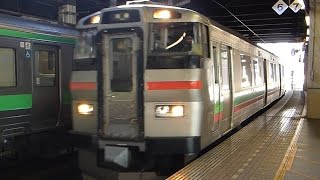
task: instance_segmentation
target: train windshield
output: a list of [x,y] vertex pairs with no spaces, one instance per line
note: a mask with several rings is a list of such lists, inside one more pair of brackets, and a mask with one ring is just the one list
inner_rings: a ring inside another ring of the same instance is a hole
[[192,23],[189,22],[185,23],[156,23],[150,24],[150,43],[148,60],[147,67],[150,69],[170,69],[193,68],[200,68],[200,58],[203,54],[201,42],[201,27],[199,23]]
[[91,28],[89,29],[83,29],[79,30],[80,34],[75,47],[74,58],[75,59],[84,59],[95,58],[96,56],[96,48],[94,43],[94,39],[98,30]]
[[198,24],[192,23],[154,23],[156,24],[151,24],[151,43],[150,50],[153,52],[189,52],[195,50],[195,46],[200,43],[199,34],[198,28],[199,28]]

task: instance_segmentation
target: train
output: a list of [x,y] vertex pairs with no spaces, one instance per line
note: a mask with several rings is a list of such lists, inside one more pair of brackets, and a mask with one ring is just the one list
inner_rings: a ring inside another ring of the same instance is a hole
[[284,66],[278,56],[252,43],[241,35],[192,10],[178,7],[145,3],[128,4],[104,9],[81,19],[76,27],[80,34],[79,42],[76,46],[74,64],[70,86],[72,97],[73,128],[71,132],[76,142],[82,142],[81,147],[96,151],[97,166],[125,170],[150,164],[156,167],[167,167],[171,164],[163,162],[176,162],[184,156],[197,154],[227,133],[237,127],[248,118],[280,98],[285,94],[284,83]]
[[39,149],[48,149],[51,147],[45,147],[51,141],[47,139],[49,132],[60,130],[66,130],[71,127],[71,96],[69,88],[73,58],[73,51],[78,33],[73,27],[64,26],[54,22],[23,15],[16,16],[7,14],[0,14],[0,156],[9,152],[20,152],[26,154],[40,155],[45,152]]

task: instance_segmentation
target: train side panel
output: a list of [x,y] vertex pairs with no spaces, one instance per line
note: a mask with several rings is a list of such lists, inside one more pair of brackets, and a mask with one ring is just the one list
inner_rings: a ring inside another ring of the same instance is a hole
[[35,132],[45,131],[58,126],[64,128],[70,128],[70,105],[70,92],[68,85],[70,79],[72,63],[73,50],[76,32],[70,29],[61,26],[36,22],[38,21],[25,20],[1,14],[0,17],[2,25],[0,29],[0,40],[1,44],[0,51],[1,64],[0,93],[0,117],[1,121],[0,126],[1,139],[10,142],[14,137]]

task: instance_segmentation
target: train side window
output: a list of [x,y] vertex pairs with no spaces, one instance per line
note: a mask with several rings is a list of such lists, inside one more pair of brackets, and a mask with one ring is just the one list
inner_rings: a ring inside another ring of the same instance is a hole
[[221,61],[221,67],[222,83],[222,88],[223,90],[227,90],[230,89],[229,82],[229,65],[230,51],[229,47],[224,45],[221,45],[220,53],[221,53],[220,59]]
[[202,31],[203,45],[204,57],[208,58],[209,56],[210,58],[209,42],[209,33],[208,26],[204,25],[202,25]]
[[241,66],[241,77],[242,81],[241,83],[241,87],[248,87],[252,86],[252,78],[251,61],[251,57],[243,54],[240,54]]
[[50,51],[46,51],[40,50],[42,51],[35,51],[35,55],[36,71],[36,85],[39,86],[53,86],[55,85],[56,67],[56,59],[55,52]]
[[0,48],[0,87],[12,87],[16,86],[17,82],[16,81],[16,65],[15,50],[11,48]]
[[253,62],[254,76],[254,81],[256,85],[261,84],[262,82],[262,66],[261,61],[256,58],[253,58]]

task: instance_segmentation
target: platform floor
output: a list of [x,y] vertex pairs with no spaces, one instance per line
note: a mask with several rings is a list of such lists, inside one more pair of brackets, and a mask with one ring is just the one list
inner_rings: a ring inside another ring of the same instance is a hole
[[270,109],[261,115],[249,124],[231,136],[223,142],[202,156],[168,178],[169,179],[185,179],[189,180],[208,179],[300,179],[320,179],[320,120],[309,120],[305,119],[305,93],[301,91],[286,92],[284,97]]

